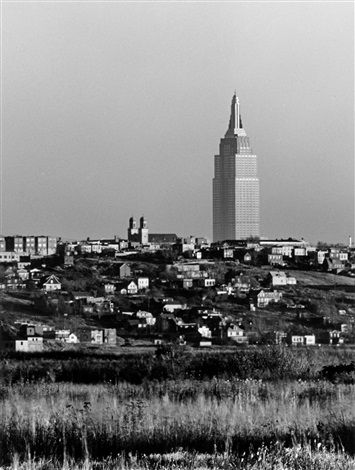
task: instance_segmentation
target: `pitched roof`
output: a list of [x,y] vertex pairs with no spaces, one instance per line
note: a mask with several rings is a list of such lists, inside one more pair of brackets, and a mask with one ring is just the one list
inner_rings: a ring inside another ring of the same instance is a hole
[[49,284],[61,284],[59,280],[56,276],[52,274],[52,275],[49,276],[44,283],[44,285]]

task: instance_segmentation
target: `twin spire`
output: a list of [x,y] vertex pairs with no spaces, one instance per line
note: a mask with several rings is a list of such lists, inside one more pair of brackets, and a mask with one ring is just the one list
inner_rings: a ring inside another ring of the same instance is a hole
[[234,93],[231,104],[231,111],[228,129],[226,135],[229,134],[236,135],[240,129],[243,129],[242,120],[241,121],[239,99],[236,95],[236,91]]

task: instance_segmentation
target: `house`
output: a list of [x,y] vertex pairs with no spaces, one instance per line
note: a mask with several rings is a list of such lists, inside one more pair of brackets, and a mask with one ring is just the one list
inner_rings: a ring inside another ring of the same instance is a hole
[[288,338],[288,342],[293,346],[303,345],[304,339],[303,335],[290,335]]
[[239,292],[243,293],[247,293],[250,291],[251,283],[250,278],[246,276],[242,275],[240,275],[235,279],[234,286]]
[[296,285],[297,282],[295,277],[291,277],[286,274],[285,272],[281,271],[270,271],[268,276],[268,280],[271,285],[274,286],[295,285]]
[[130,295],[134,295],[138,293],[138,288],[137,284],[133,281],[132,281],[128,284],[127,289],[127,294]]
[[116,289],[115,285],[111,283],[105,283],[104,285],[104,289],[106,294],[114,294]]
[[144,325],[145,323],[145,326],[154,326],[156,323],[156,318],[149,312],[139,310],[136,314],[136,317],[139,319],[144,319],[145,321],[146,322],[142,323]]
[[173,313],[176,310],[184,310],[188,307],[186,306],[188,305],[175,302],[169,302],[164,305],[163,310],[165,312]]
[[250,253],[248,252],[246,252],[243,258],[243,262],[246,264],[247,264],[251,263],[252,257]]
[[68,337],[66,342],[69,343],[74,344],[79,343],[79,340],[76,334],[72,332],[71,332]]
[[206,288],[210,287],[214,287],[216,284],[216,280],[213,278],[203,278],[199,280],[200,287],[201,286]]
[[308,346],[312,346],[316,344],[316,339],[314,334],[308,335],[297,335],[289,334],[287,337],[287,342],[292,346],[299,346],[303,345]]
[[282,344],[286,342],[287,338],[287,333],[283,331],[276,331],[274,332],[275,336],[275,344]]
[[7,268],[4,273],[5,278],[8,279],[16,278],[16,271],[14,267],[11,266]]
[[103,344],[104,338],[104,330],[100,329],[99,329],[80,328],[77,332],[77,336],[80,342],[82,343],[86,343]]
[[144,290],[149,288],[149,278],[147,277],[138,277],[137,282],[138,291],[139,290]]
[[68,339],[70,334],[70,330],[64,329],[60,329],[62,330],[55,330],[55,339],[56,341],[67,342]]
[[335,257],[331,258],[332,257],[326,257],[324,260],[323,265],[323,269],[328,272],[334,272],[338,273],[340,271],[344,269],[344,265],[342,261],[340,261],[340,259]]
[[119,276],[121,279],[129,277],[131,277],[131,269],[129,265],[130,264],[124,263],[120,264],[119,265]]
[[111,346],[115,346],[117,343],[116,329],[114,328],[103,329],[103,340],[104,344],[107,344]]
[[42,276],[42,270],[41,270],[37,268],[34,268],[30,270],[30,277],[34,282],[36,285],[39,282]]
[[316,343],[315,335],[313,334],[311,335],[304,335],[304,345],[308,346],[313,345],[317,344]]
[[43,336],[43,326],[41,325],[25,324],[21,324],[19,330],[19,335],[22,337],[26,338],[29,336]]
[[232,259],[234,256],[234,252],[233,248],[223,248],[223,258],[226,259]]
[[233,324],[230,324],[227,329],[227,338],[231,338],[232,339],[239,336],[244,336],[244,329],[243,329],[237,325]]
[[268,254],[268,264],[271,265],[281,266],[285,265],[285,263],[283,259],[283,255],[282,254],[278,254],[272,253],[270,254]]
[[258,308],[268,306],[270,302],[274,302],[276,303],[280,301],[282,297],[282,293],[277,291],[278,290],[272,291],[261,290],[257,295],[257,304]]
[[[20,269],[25,269],[30,267],[31,263],[28,259],[28,261],[22,261],[22,260],[17,263],[17,268]],[[21,257],[23,259],[27,257]]]
[[18,262],[20,259],[20,255],[21,254],[10,251],[6,251],[4,252],[0,252],[0,263],[7,263]]
[[340,327],[341,333],[348,334],[350,331],[350,326],[348,324],[344,323],[340,325]]
[[210,338],[212,337],[212,333],[209,327],[205,325],[201,325],[203,326],[198,327],[198,333],[204,338]]
[[37,336],[28,336],[27,339],[16,339],[15,342],[15,351],[22,352],[39,352],[43,351],[43,337],[39,336],[35,335]]
[[95,330],[91,330],[91,343],[99,344],[103,344],[104,337],[103,332],[103,330],[97,329],[93,329]]
[[29,272],[25,269],[18,269],[17,272],[18,277],[23,281],[28,280],[29,278]]
[[188,289],[193,287],[193,280],[191,279],[183,279],[182,285],[184,289]]
[[58,278],[54,275],[50,275],[43,284],[43,288],[46,292],[50,292],[58,290],[61,290],[61,284]]
[[270,271],[268,277],[268,279],[271,285],[274,286],[282,286],[287,285],[287,281],[286,274],[282,271]]

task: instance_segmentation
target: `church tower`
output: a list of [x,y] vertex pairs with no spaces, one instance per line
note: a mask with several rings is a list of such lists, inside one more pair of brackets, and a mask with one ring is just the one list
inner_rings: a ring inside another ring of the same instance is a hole
[[138,230],[136,220],[132,217],[131,216],[129,220],[128,235],[128,241],[133,242],[137,242],[138,240]]
[[257,157],[252,151],[249,139],[243,127],[240,112],[240,106],[238,98],[235,93],[232,99],[229,124],[226,134],[220,141],[219,154],[214,156],[213,205],[213,241],[243,239],[260,236],[259,219],[259,180],[257,176]]
[[139,240],[142,246],[143,245],[147,245],[148,243],[148,228],[146,219],[145,219],[143,215],[140,219],[139,236]]

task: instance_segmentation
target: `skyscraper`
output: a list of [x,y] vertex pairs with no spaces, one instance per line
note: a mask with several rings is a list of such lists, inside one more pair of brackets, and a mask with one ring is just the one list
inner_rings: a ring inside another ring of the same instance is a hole
[[228,129],[225,135],[221,140],[219,154],[214,156],[213,203],[213,240],[217,241],[241,239],[260,236],[259,227],[259,180],[257,176],[257,156],[253,154],[248,137],[242,125],[238,97],[234,94],[231,105],[231,112]]

